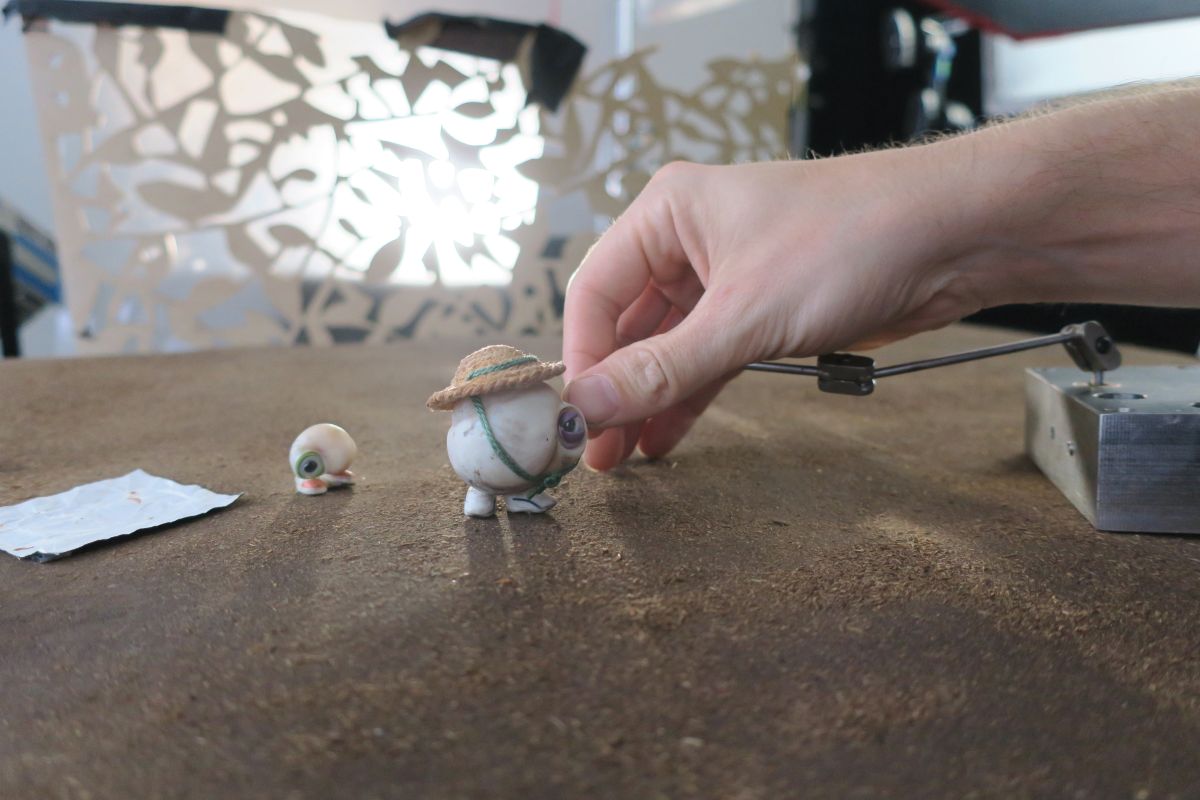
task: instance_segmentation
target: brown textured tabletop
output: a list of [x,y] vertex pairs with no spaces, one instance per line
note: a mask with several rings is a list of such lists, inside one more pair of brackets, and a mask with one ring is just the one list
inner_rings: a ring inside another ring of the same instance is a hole
[[[43,565],[0,556],[0,798],[265,797],[937,797],[1197,797],[1200,785],[1200,538],[1096,533],[1022,454],[1022,366],[1070,363],[1054,349],[885,380],[870,399],[820,395],[811,379],[755,374],[737,379],[668,462],[637,461],[610,474],[572,473],[551,516],[469,521],[460,516],[463,488],[445,462],[446,418],[421,407],[475,341],[357,348],[226,351],[187,355],[0,364],[0,503],[7,504],[135,469],[246,496],[223,512]],[[321,419],[342,423],[360,443],[359,486],[316,498],[295,495],[284,456],[301,428]],[[1013,334],[961,326],[882,351],[880,363],[1013,339]],[[1127,364],[1180,360],[1127,349]],[[553,343],[523,343],[548,357]]]

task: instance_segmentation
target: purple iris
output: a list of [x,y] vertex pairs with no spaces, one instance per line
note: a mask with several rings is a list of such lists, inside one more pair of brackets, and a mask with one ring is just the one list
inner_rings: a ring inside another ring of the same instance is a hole
[[582,444],[586,435],[586,424],[580,412],[576,408],[566,407],[560,413],[558,419],[558,431],[560,440],[565,447],[572,450]]

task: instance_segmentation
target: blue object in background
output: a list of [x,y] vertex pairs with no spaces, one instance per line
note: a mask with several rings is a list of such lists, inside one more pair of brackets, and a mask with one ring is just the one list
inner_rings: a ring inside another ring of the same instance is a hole
[[54,243],[50,236],[25,219],[15,208],[0,200],[0,278],[0,348],[5,357],[19,356],[22,349],[19,343],[18,330],[28,321],[46,307],[62,307],[62,282]]
[[0,228],[7,236],[10,243],[11,277],[13,282],[16,305],[16,323],[18,327],[46,305],[62,303],[62,283],[54,242],[50,236],[23,217],[15,208],[0,199]]

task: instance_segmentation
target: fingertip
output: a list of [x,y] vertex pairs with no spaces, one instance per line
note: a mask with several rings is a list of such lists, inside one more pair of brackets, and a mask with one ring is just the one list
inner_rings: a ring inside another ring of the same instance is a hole
[[602,425],[620,411],[621,400],[611,379],[601,372],[569,381],[562,392],[562,399],[578,408],[590,426]]
[[652,459],[663,458],[673,450],[691,429],[696,419],[695,415],[683,414],[668,413],[649,420],[643,428],[636,446],[644,456]]
[[623,437],[623,446],[621,452],[620,462],[626,461],[633,453],[637,447],[643,426],[643,422],[639,421],[624,426]]
[[589,441],[586,448],[583,462],[586,467],[594,471],[601,472],[609,470],[621,463],[625,445],[625,432],[623,427],[602,430],[595,438]]
[[690,431],[703,413],[726,385],[737,373],[730,373],[706,386],[685,402],[672,407],[646,421],[640,431],[637,448],[648,458],[662,458],[669,454]]

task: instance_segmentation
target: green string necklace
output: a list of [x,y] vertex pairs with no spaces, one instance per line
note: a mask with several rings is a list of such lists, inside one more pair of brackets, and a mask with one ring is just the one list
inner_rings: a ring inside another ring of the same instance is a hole
[[559,485],[563,477],[573,469],[574,465],[562,470],[545,472],[537,476],[533,476],[516,462],[500,443],[495,436],[487,416],[483,402],[480,396],[470,397],[488,442],[496,455],[507,468],[524,481],[533,484],[533,489],[525,496],[529,500],[546,489],[554,488]]
[[482,376],[493,373],[509,369],[513,367],[537,361],[537,356],[526,355],[488,366],[479,368],[472,371],[466,376],[465,381],[469,381]]

